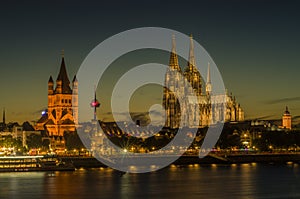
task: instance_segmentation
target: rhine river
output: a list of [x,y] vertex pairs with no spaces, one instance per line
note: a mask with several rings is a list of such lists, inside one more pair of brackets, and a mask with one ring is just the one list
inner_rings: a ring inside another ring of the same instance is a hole
[[185,199],[194,198],[236,198],[240,199],[253,198],[300,198],[300,165],[296,164],[286,165],[272,165],[251,163],[253,164],[229,165],[208,165],[206,166],[192,165],[185,167],[171,167],[155,172],[143,174],[128,174],[123,175],[109,168],[95,169],[79,169],[73,172],[40,172],[18,173],[0,173],[0,199],[33,199],[37,198],[42,199],[85,199],[108,198],[116,199],[121,198],[137,199],[158,198],[181,198]]

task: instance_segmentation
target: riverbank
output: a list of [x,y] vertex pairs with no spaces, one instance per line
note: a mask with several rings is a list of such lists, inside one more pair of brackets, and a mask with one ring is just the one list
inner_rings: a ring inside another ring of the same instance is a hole
[[[252,162],[258,163],[279,164],[292,163],[290,162],[296,163],[300,163],[300,154],[288,153],[284,154],[230,154],[224,155],[214,154],[210,154],[205,157],[200,159],[197,155],[185,155],[180,157],[174,162],[171,164],[178,165],[201,164],[233,164],[254,163]],[[108,167],[99,161],[95,158],[91,157],[76,157],[60,157],[63,161],[67,163],[71,163],[77,168],[89,168]],[[159,157],[160,159],[164,157]],[[159,158],[155,157],[153,158]]]

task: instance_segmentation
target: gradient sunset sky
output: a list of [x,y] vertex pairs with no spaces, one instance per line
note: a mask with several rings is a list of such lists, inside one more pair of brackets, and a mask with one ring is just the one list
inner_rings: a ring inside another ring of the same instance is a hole
[[[98,1],[57,1],[30,1],[22,2],[14,1],[1,3],[0,10],[1,31],[0,60],[1,75],[0,80],[0,111],[5,107],[7,114],[7,121],[16,121],[20,122],[38,120],[41,110],[47,108],[47,82],[51,74],[56,79],[59,70],[61,49],[65,50],[66,65],[70,79],[72,79],[83,60],[94,47],[110,36],[129,29],[149,26],[170,28],[188,35],[192,33],[194,38],[204,47],[214,60],[220,71],[227,89],[235,95],[243,108],[247,119],[256,118],[280,118],[287,104],[293,116],[300,115],[300,96],[299,92],[300,78],[300,60],[299,56],[300,34],[300,15],[299,8],[300,4],[295,1],[266,1],[262,0],[210,1],[119,1],[104,2]],[[106,97],[99,92],[99,100]]]

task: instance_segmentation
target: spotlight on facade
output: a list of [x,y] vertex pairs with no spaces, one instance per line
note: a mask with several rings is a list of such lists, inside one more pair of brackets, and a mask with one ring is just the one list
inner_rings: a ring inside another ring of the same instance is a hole
[[46,109],[44,110],[43,110],[41,114],[42,114],[42,116],[46,115],[48,112],[48,110]]

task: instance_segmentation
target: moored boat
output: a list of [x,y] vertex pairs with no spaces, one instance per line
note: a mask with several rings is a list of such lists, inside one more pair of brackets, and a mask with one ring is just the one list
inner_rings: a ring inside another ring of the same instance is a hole
[[4,157],[0,157],[0,172],[19,172],[40,171],[74,171],[75,167],[70,163],[66,163],[62,161],[57,157],[53,156],[8,156]]

